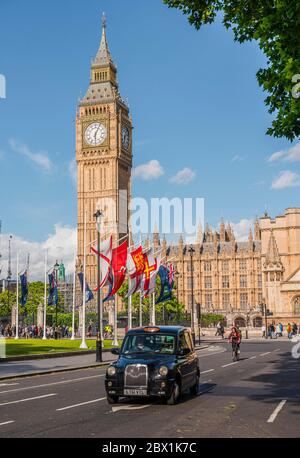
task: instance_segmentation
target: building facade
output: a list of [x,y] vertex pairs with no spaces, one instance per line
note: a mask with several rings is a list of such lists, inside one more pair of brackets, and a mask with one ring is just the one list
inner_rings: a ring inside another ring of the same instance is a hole
[[96,57],[92,62],[91,69],[90,83],[86,94],[79,104],[76,125],[76,155],[78,171],[78,269],[82,269],[84,253],[84,222],[86,217],[87,236],[86,241],[87,265],[86,274],[92,288],[97,288],[97,258],[90,252],[90,247],[97,238],[95,214],[99,209],[104,215],[102,223],[101,232],[104,236],[109,233],[113,234],[114,242],[128,233],[128,203],[130,199],[131,187],[132,150],[132,122],[127,104],[120,94],[117,79],[117,69],[112,59],[107,42],[105,17],[103,20],[103,26],[101,42]]

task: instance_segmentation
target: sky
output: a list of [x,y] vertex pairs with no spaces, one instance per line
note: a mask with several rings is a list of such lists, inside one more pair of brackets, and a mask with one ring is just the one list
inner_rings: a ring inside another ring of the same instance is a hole
[[[63,0],[26,0],[0,0],[0,74],[6,78],[6,99],[0,99],[0,218],[2,222],[2,258],[3,272],[7,270],[7,238],[12,233],[13,263],[16,250],[30,251],[41,261],[45,247],[51,248],[51,258],[64,257],[67,266],[71,266],[76,238],[77,212],[75,150],[75,119],[78,100],[87,91],[91,59],[96,55],[101,36],[101,15],[104,10],[107,16],[107,33],[110,51],[117,66],[121,95],[128,99],[134,123],[134,149],[133,194],[138,197],[191,197],[205,198],[205,220],[216,228],[221,217],[232,222],[240,239],[245,238],[253,219],[267,210],[272,217],[281,214],[285,208],[299,205],[300,167],[300,143],[268,137],[265,133],[273,120],[264,104],[265,95],[258,85],[255,73],[267,63],[256,43],[240,44],[234,42],[232,32],[223,28],[220,17],[215,24],[196,31],[179,11],[167,8],[161,0]],[[33,267],[35,276],[42,269],[38,262]]]

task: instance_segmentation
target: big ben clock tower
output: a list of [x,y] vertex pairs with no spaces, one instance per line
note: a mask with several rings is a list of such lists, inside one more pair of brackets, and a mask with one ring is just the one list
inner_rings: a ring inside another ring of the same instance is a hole
[[[117,80],[117,69],[112,60],[108,46],[106,34],[106,20],[104,16],[102,22],[103,28],[100,46],[96,56],[92,62],[90,84],[86,94],[79,104],[76,125],[76,155],[78,170],[78,260],[80,266],[83,261],[84,245],[84,218],[86,214],[87,228],[87,244],[91,244],[97,238],[96,223],[94,215],[97,210],[101,210],[103,214],[102,236],[112,234],[115,242],[128,233],[128,204],[130,199],[131,187],[132,149],[132,123],[127,105],[120,95]],[[92,287],[97,286],[97,259],[87,248],[87,265],[86,278]]]

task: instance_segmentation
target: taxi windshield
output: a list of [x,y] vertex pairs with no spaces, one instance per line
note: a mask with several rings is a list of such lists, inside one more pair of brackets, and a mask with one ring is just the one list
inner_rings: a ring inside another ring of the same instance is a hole
[[167,354],[174,354],[175,350],[175,335],[157,334],[138,334],[136,335],[128,335],[125,339],[122,350],[122,354],[128,355],[129,354],[144,353]]

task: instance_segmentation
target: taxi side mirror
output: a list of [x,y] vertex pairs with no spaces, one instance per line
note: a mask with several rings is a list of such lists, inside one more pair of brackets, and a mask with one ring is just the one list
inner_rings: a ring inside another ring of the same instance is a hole
[[111,350],[111,354],[119,356],[120,355],[120,351],[119,348],[114,348]]
[[179,355],[181,356],[185,356],[189,354],[190,354],[190,350],[188,348],[184,348],[179,350]]

